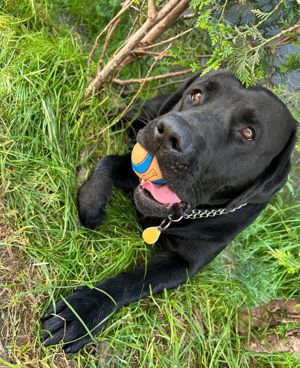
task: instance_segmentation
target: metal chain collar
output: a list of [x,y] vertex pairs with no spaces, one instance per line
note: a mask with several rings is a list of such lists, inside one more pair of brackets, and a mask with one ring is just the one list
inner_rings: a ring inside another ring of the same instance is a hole
[[226,208],[212,209],[200,210],[202,209],[195,209],[190,212],[191,213],[185,214],[183,215],[178,218],[174,219],[171,214],[168,218],[164,219],[160,225],[158,227],[160,231],[167,229],[171,224],[173,222],[178,222],[182,220],[183,219],[198,219],[219,216],[235,212],[236,211],[247,205],[247,203],[244,203],[237,207],[232,209],[233,210],[226,210]]

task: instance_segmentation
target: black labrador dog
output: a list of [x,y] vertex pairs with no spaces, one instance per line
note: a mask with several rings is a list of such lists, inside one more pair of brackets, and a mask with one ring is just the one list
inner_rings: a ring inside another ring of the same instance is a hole
[[148,263],[130,272],[122,273],[96,284],[94,288],[83,287],[66,298],[67,302],[59,301],[54,310],[50,308],[43,317],[43,328],[42,339],[46,346],[62,342],[64,350],[70,353],[75,352],[92,340],[92,336],[100,330],[108,316],[114,311],[132,302],[148,296],[150,292],[155,293],[176,287],[194,275],[220,253],[233,238],[253,222],[274,195],[284,185],[290,170],[290,157],[295,144],[297,123],[283,103],[269,90],[258,86],[247,89],[227,70],[218,70],[200,77],[198,73],[191,78],[174,94],[160,96],[146,103],[133,125],[138,129],[137,140],[147,151],[155,153],[163,176],[166,181],[164,189],[181,199],[175,203],[163,204],[156,192],[162,188],[154,185],[145,189],[131,168],[130,153],[119,156],[108,156],[100,159],[90,177],[79,190],[77,202],[81,223],[87,227],[94,228],[101,223],[105,213],[105,207],[111,198],[113,184],[132,193],[143,227],[156,226],[161,233],[157,243],[160,250]]

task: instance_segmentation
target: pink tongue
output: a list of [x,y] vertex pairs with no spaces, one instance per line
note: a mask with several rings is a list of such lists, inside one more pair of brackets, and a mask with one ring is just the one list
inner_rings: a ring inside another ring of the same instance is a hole
[[165,185],[159,185],[148,181],[144,182],[142,181],[140,185],[144,189],[145,189],[150,192],[154,199],[159,202],[163,204],[165,204],[172,205],[176,203],[180,203],[181,201],[179,197]]

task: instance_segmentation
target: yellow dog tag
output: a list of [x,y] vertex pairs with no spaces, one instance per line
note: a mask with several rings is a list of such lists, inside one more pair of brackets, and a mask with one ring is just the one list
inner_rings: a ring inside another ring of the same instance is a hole
[[148,227],[143,231],[142,236],[145,243],[150,244],[155,244],[158,239],[161,233],[159,227]]

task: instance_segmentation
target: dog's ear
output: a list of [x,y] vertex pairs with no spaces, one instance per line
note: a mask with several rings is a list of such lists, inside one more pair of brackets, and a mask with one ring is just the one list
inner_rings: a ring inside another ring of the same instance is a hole
[[182,97],[183,93],[190,84],[201,75],[201,72],[198,72],[188,79],[180,89],[174,93],[169,96],[164,102],[159,110],[158,116],[164,115],[170,111]]
[[252,185],[238,196],[231,200],[226,207],[228,209],[232,209],[244,203],[264,203],[270,200],[273,195],[283,186],[287,179],[291,166],[291,155],[296,142],[296,129],[291,134],[288,141],[283,149],[271,162],[267,168]]

